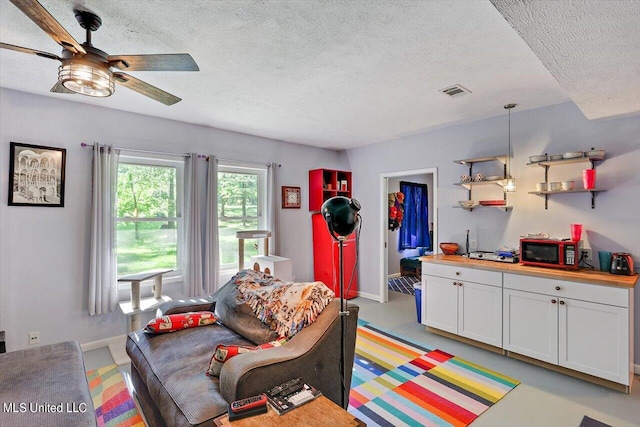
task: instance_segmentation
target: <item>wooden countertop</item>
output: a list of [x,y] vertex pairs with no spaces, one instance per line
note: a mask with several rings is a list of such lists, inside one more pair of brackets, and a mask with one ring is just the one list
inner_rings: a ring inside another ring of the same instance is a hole
[[492,271],[563,280],[628,288],[634,288],[638,279],[638,273],[631,276],[620,275],[616,275],[587,268],[582,268],[579,270],[569,270],[528,266],[517,263],[513,264],[471,259],[460,255],[451,255],[438,254],[420,257],[421,262],[427,262]]

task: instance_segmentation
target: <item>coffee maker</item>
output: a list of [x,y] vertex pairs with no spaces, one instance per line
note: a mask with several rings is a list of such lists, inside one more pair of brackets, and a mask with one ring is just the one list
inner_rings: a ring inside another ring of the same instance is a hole
[[611,274],[626,275],[634,275],[634,262],[632,257],[630,253],[618,252],[612,253],[610,272]]

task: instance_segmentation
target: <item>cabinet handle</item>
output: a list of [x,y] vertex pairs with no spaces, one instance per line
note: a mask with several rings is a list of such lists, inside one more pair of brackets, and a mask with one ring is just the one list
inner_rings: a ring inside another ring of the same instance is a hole
[[558,291],[562,289],[561,288],[560,286],[556,286],[555,289],[556,290]]
[[559,303],[560,305],[564,305],[565,303],[565,302],[561,300]]
[[456,283],[455,281],[451,283],[455,286],[457,286],[457,282]]
[[556,304],[557,301],[554,299],[552,299],[551,302],[552,304]]
[[459,271],[456,271],[455,273],[458,277],[461,273]]

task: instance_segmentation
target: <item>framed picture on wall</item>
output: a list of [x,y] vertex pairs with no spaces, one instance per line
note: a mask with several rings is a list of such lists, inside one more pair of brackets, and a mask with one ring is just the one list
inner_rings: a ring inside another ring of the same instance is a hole
[[64,207],[66,149],[11,142],[10,147],[10,167],[8,201],[8,206],[35,206]]
[[286,209],[289,208],[295,208],[299,209],[301,206],[301,191],[300,187],[282,186],[282,208]]

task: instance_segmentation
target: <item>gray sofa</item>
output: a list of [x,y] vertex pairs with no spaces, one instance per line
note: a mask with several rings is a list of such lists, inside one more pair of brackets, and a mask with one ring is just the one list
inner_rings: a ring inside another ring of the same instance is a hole
[[37,426],[84,427],[92,427],[97,425],[96,417],[88,384],[82,351],[78,342],[68,341],[0,354],[0,400],[2,407],[0,411],[0,426],[25,427]]
[[[341,380],[339,372],[340,348],[340,330],[339,301],[337,297],[324,309],[315,322],[301,330],[283,346],[238,355],[230,359],[224,364],[219,379],[205,374],[217,344],[253,346],[261,342],[252,341],[226,326],[216,324],[157,335],[151,335],[141,330],[130,333],[127,340],[126,349],[131,359],[132,381],[149,426],[211,426],[214,418],[226,412],[228,403],[238,399],[258,394],[292,378],[300,377],[317,388],[328,398],[340,405]],[[345,381],[346,390],[350,389],[357,326],[358,306],[348,303],[348,314],[345,321],[346,372]],[[208,298],[178,303],[170,302],[161,307],[161,314],[207,310],[215,306],[218,293]]]

